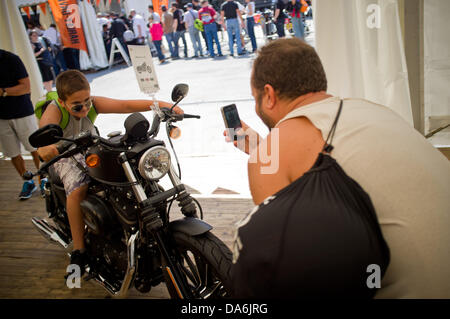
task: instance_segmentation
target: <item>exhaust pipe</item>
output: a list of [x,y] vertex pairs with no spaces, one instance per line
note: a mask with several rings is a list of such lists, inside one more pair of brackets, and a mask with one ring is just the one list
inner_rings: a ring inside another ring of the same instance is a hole
[[34,226],[43,234],[45,238],[51,242],[57,243],[61,245],[64,249],[68,248],[69,244],[66,239],[63,239],[58,230],[52,226],[48,224],[48,223],[45,219],[37,218],[39,217],[34,217],[31,219]]

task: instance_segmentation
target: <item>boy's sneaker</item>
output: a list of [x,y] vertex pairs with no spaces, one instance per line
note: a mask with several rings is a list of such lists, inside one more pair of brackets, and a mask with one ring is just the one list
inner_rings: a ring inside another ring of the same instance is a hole
[[45,187],[44,189],[46,182],[47,184],[48,179],[47,178],[43,178],[41,179],[40,188],[40,192],[42,197],[45,197]]
[[78,265],[80,268],[80,276],[84,276],[83,275],[85,272],[85,268],[88,263],[88,256],[86,251],[85,250],[82,252],[79,250],[73,250],[70,256],[70,264]]
[[21,192],[19,195],[19,199],[23,200],[27,199],[31,197],[33,192],[37,190],[37,188],[33,181],[32,180],[30,181],[25,181]]

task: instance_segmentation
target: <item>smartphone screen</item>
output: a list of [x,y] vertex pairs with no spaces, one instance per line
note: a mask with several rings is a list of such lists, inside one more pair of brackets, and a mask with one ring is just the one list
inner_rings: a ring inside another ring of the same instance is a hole
[[223,117],[225,123],[225,127],[229,129],[230,136],[233,135],[235,141],[238,137],[235,135],[233,131],[237,128],[241,128],[242,127],[240,118],[235,104],[231,104],[223,107],[221,109]]

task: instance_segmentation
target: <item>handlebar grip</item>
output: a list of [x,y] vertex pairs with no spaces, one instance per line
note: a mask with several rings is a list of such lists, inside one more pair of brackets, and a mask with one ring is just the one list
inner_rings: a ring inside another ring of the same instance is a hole
[[59,154],[61,154],[68,150],[71,145],[73,145],[73,143],[71,142],[67,142],[67,141],[57,146],[57,151],[58,149]]
[[198,115],[187,114],[183,114],[183,117],[186,118],[194,118],[199,119],[202,118]]

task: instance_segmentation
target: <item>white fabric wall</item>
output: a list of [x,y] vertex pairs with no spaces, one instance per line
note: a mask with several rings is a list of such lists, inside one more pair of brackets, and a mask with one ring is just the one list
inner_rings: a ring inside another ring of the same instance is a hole
[[[450,27],[450,1],[446,0],[424,0],[424,104],[425,132],[428,133],[429,129],[429,116],[450,116],[450,39],[449,35]],[[450,145],[450,132],[447,130],[437,134],[433,139],[436,144]]]
[[148,0],[127,0],[123,3],[127,16],[129,15],[131,9],[135,9],[137,13],[143,17],[147,23],[149,14],[148,11],[148,6],[152,4],[152,1]]
[[11,52],[19,56],[24,64],[28,72],[31,84],[31,99],[34,105],[40,98],[44,94],[43,85],[41,74],[32,50],[30,42],[22,19],[15,1],[7,0],[0,0],[0,48]]
[[93,5],[88,3],[87,1],[79,1],[79,10],[82,22],[84,34],[89,54],[82,50],[80,52],[80,69],[85,70],[92,68],[97,69],[108,67],[108,62],[101,32],[96,19],[96,14]]
[[[363,98],[390,107],[412,125],[413,123],[407,69],[399,18],[397,0],[314,0],[314,4],[316,43],[316,49],[323,63],[327,75],[330,93],[343,97]],[[367,11],[369,4],[377,4],[380,9],[380,21],[379,28],[369,28],[367,22],[372,13]]]

